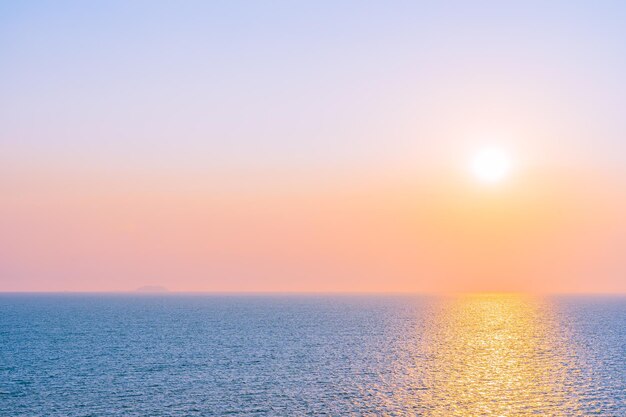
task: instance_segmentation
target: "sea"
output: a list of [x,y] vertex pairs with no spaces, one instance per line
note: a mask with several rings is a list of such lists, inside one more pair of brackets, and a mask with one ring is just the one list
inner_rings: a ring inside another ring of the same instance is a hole
[[505,294],[430,296],[417,295],[189,294],[0,294],[0,416],[475,416],[626,416],[626,298],[614,296],[536,296]]

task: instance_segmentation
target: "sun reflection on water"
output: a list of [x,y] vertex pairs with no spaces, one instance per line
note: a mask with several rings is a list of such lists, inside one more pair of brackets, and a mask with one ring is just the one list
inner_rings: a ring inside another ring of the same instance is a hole
[[549,304],[537,299],[514,295],[489,295],[466,296],[450,299],[437,306],[430,322],[426,324],[423,350],[428,358],[423,383],[425,387],[417,398],[425,415],[438,416],[473,416],[580,415],[575,388],[570,382],[576,370],[571,361],[572,356],[559,333],[559,326]]

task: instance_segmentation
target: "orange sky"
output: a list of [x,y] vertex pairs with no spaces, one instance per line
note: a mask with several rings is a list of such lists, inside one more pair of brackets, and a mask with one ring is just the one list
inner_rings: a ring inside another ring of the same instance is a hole
[[[156,284],[178,291],[477,291],[626,292],[626,140],[626,27],[625,2],[407,2],[192,2],[183,8],[176,2],[111,2],[75,2],[60,8],[56,3],[0,2],[0,291],[125,291]],[[467,170],[475,152],[488,147],[506,150],[514,163],[510,178],[493,186],[477,183]]]
[[621,184],[582,174],[578,178],[546,172],[520,175],[494,187],[484,187],[468,178],[437,177],[433,172],[412,182],[335,178],[333,183],[320,181],[278,182],[251,181],[225,186],[144,178],[36,176],[2,184],[3,201],[0,205],[0,291],[128,291],[146,285],[162,285],[173,291],[526,291],[555,292],[626,292],[626,267],[621,248],[626,248],[626,193]]

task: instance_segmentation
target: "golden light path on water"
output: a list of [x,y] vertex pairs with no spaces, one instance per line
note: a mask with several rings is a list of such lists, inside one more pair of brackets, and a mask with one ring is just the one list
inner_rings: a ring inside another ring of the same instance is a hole
[[561,416],[583,415],[578,404],[575,382],[578,370],[574,360],[576,356],[563,333],[564,329],[558,322],[558,317],[547,302],[529,297],[514,295],[489,295],[464,296],[447,299],[433,307],[434,311],[424,328],[423,346],[414,347],[419,351],[413,377],[421,386],[415,387],[411,395],[404,395],[403,401],[412,401],[414,410],[429,416],[524,416],[528,415]]

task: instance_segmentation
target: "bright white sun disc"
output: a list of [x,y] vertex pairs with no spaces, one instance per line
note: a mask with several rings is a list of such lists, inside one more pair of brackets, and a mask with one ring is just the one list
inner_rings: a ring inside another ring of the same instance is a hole
[[470,168],[475,177],[482,182],[489,183],[498,183],[507,177],[510,172],[512,163],[508,154],[503,150],[496,148],[484,148],[476,153],[472,159]]

